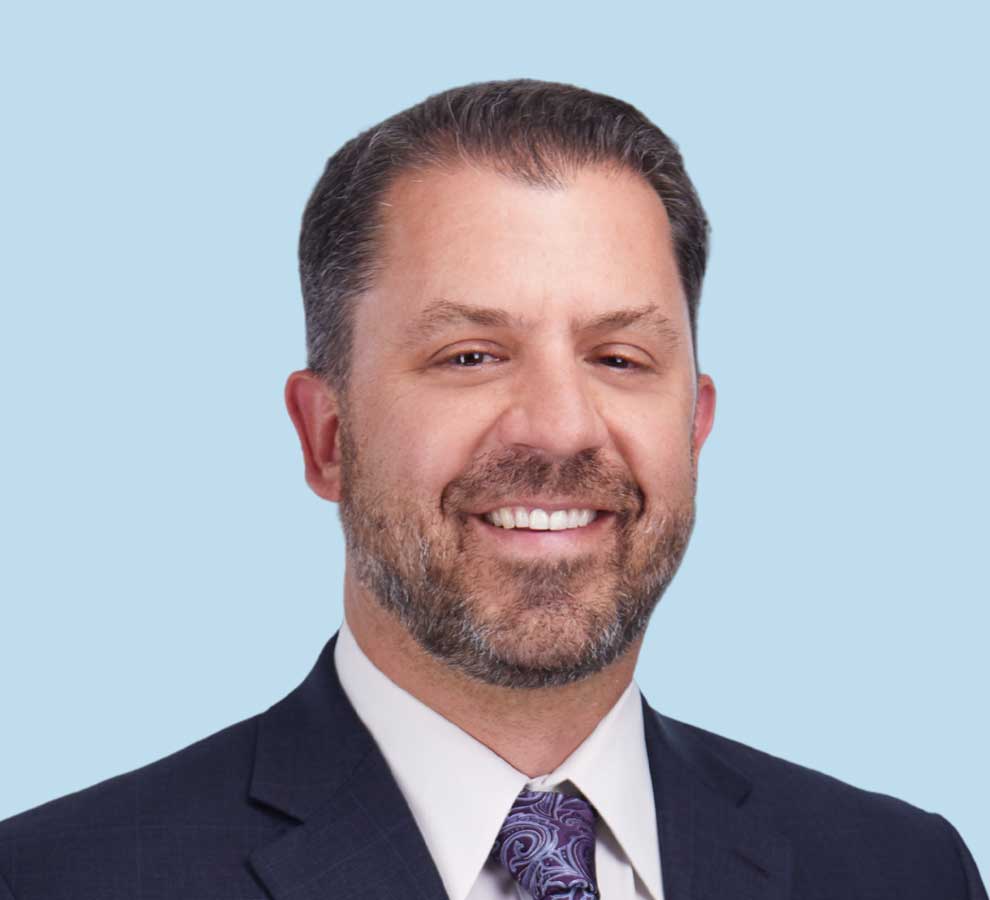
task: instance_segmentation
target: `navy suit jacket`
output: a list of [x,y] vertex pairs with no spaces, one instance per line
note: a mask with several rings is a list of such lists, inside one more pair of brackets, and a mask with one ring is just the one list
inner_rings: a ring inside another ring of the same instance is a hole
[[[51,802],[0,823],[0,900],[316,900],[390,898],[444,900],[445,891],[419,830],[379,750],[344,695],[336,675],[331,638],[305,682],[267,712],[230,727],[153,764]],[[646,740],[658,819],[663,884],[666,900],[987,900],[976,867],[960,837],[947,821],[889,797],[861,791],[828,777],[660,715],[644,704]]]

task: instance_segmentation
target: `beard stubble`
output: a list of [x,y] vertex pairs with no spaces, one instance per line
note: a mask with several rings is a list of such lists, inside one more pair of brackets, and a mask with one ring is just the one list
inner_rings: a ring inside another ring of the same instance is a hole
[[[423,509],[360,465],[362,450],[352,432],[349,417],[340,415],[341,489],[339,512],[348,552],[356,578],[430,656],[464,674],[491,685],[512,688],[540,688],[564,685],[594,674],[620,658],[644,632],[649,619],[683,559],[694,523],[694,465],[691,459],[689,483],[680,485],[680,495],[646,509],[643,493],[627,471],[606,460],[598,449],[585,451],[558,463],[538,453],[511,448],[482,456],[443,490],[438,510]],[[585,497],[595,508],[615,510],[603,548],[574,558],[527,561],[500,558],[478,544],[465,509],[518,494]]]

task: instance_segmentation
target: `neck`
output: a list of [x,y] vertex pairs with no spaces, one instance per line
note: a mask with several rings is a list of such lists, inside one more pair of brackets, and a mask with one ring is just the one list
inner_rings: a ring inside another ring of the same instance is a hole
[[631,681],[641,643],[639,639],[621,658],[601,671],[569,685],[534,689],[517,689],[494,686],[469,677],[428,655],[414,640],[400,623],[349,577],[345,575],[345,615],[356,642],[375,667],[403,689],[478,740],[519,771],[531,777],[547,774],[561,764],[588,736],[617,701]]

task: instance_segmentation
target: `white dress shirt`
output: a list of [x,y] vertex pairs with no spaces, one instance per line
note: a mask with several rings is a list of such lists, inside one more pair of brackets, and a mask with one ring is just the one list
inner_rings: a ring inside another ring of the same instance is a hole
[[595,857],[598,886],[603,900],[663,900],[656,816],[645,744],[640,693],[633,682],[585,740],[554,772],[533,779],[513,767],[484,745],[395,684],[372,664],[357,644],[345,621],[338,635],[334,660],[343,690],[380,749],[409,806],[451,900],[532,900],[501,864],[489,858],[490,849],[518,793],[524,789],[578,791],[598,810]]

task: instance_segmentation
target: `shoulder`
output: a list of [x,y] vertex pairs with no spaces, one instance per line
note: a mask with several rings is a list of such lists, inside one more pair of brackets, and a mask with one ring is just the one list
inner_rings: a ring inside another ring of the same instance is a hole
[[232,725],[152,763],[51,801],[0,822],[0,843],[40,833],[50,834],[53,827],[94,826],[133,822],[136,808],[160,821],[180,814],[184,819],[209,816],[211,809],[226,805],[226,799],[234,790],[242,792],[253,758],[256,717]]
[[[158,761],[46,803],[0,822],[0,899],[5,881],[19,898],[69,896],[136,897],[142,866],[153,865],[168,870],[168,860],[186,859],[192,864],[205,858],[237,857],[241,848],[246,853],[262,832],[276,828],[271,812],[248,803],[246,788],[253,763],[257,716],[224,729]],[[241,872],[230,872],[233,879],[242,877]]]
[[789,817],[821,819],[880,816],[914,822],[931,814],[891,796],[858,788],[817,770],[784,759],[745,744],[686,723],[657,714],[663,728],[709,780],[725,776],[723,769],[727,768],[743,777],[748,784],[747,805],[754,804],[785,819]]
[[871,876],[858,874],[857,869],[870,868],[887,880],[910,883],[919,896],[985,897],[970,854],[953,826],[941,816],[894,797],[856,787],[824,773],[781,758],[739,742],[653,712],[664,732],[668,745],[689,759],[704,781],[717,790],[734,794],[735,802],[772,831],[787,839],[794,849],[795,878],[850,878],[860,884]]

